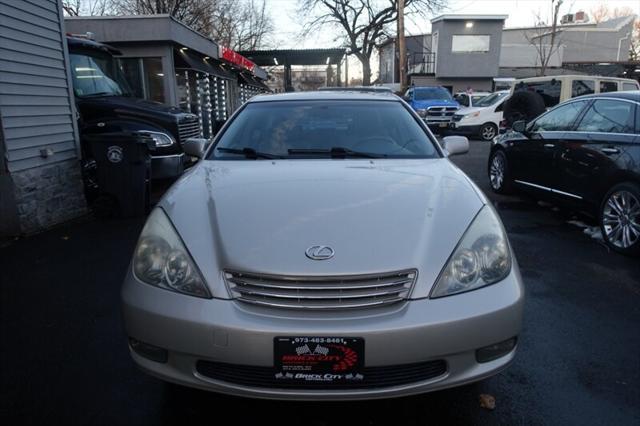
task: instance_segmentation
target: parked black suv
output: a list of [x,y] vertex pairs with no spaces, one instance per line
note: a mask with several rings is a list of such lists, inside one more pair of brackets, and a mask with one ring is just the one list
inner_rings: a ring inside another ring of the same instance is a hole
[[184,170],[185,158],[181,145],[187,138],[200,136],[200,129],[197,116],[163,104],[133,97],[132,93],[114,56],[119,55],[118,51],[109,46],[88,39],[73,37],[67,37],[74,94],[78,113],[78,125],[81,143],[86,186],[92,186],[91,171],[95,164],[88,140],[100,135],[108,135],[112,138],[121,133],[126,140],[133,140],[132,135],[151,140],[151,178],[177,178]]
[[572,99],[541,115],[526,125],[523,120],[515,122],[511,131],[496,138],[490,152],[488,171],[491,187],[495,192],[506,193],[516,189],[527,190],[569,205],[598,218],[605,242],[614,250],[628,254],[640,254],[640,91],[590,95]]

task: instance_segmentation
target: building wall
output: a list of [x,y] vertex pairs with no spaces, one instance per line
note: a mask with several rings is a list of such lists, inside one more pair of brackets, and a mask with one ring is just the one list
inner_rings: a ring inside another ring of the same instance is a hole
[[[62,24],[61,6],[58,0],[0,0],[0,113],[5,151],[3,168],[10,177],[14,190],[15,204],[21,232],[33,232],[82,214],[86,208],[80,171],[75,112],[69,84],[68,57]],[[6,185],[2,185],[3,199],[10,199]]]
[[[438,39],[436,55],[436,77],[494,77],[498,75],[499,62],[502,39],[503,20],[475,20],[472,28],[465,28],[466,20],[442,20],[432,24],[432,34],[438,33]],[[454,35],[490,35],[489,51],[482,53],[478,52],[470,53],[452,53],[452,40]]]

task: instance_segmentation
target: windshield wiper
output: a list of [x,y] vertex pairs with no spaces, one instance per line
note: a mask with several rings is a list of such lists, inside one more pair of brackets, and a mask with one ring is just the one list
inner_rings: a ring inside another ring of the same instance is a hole
[[110,92],[95,92],[97,93],[93,93],[81,96],[81,97],[86,98],[94,97],[113,96],[118,96]]
[[239,149],[236,148],[218,147],[216,149],[220,151],[229,153],[234,154],[244,155],[246,158],[251,159],[263,158],[264,159],[271,159],[282,158],[276,155],[265,153],[259,152],[252,148],[247,147]]
[[379,154],[357,151],[352,150],[348,148],[340,147],[333,147],[330,149],[289,149],[288,153],[292,155],[301,154],[305,155],[324,154],[329,154],[333,158],[359,157],[360,158],[382,158],[387,156],[384,154]]

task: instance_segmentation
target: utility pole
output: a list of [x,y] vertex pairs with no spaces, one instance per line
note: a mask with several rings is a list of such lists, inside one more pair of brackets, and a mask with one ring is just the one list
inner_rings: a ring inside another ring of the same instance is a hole
[[345,82],[344,87],[348,87],[349,85],[349,66],[348,59],[349,61],[349,56],[348,52],[345,56]]
[[399,79],[401,91],[404,92],[407,83],[406,72],[406,50],[405,46],[404,25],[404,12],[405,0],[398,0],[397,30],[397,46],[399,53]]

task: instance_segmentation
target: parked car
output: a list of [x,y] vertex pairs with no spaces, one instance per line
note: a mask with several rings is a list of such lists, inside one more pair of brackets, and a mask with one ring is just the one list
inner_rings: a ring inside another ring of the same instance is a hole
[[87,140],[102,135],[116,139],[119,133],[123,139],[131,140],[130,135],[137,135],[151,140],[151,173],[153,179],[176,178],[184,172],[185,158],[181,144],[191,137],[198,137],[200,133],[197,116],[163,104],[133,97],[132,92],[114,56],[120,53],[107,45],[89,39],[76,37],[67,37],[74,96],[78,113],[78,126],[81,142],[84,176],[90,199],[96,189],[94,156]]
[[527,124],[522,121],[514,123],[512,132],[499,136],[492,147],[489,160],[488,171],[491,187],[495,192],[504,193],[514,190],[525,190],[567,205],[590,214],[598,219],[605,242],[614,250],[628,254],[640,254],[640,91],[583,96],[563,103]]
[[463,92],[458,92],[454,95],[454,99],[458,102],[461,107],[475,107],[477,102],[478,102],[487,96],[491,94],[491,92],[475,92],[471,93]]
[[518,268],[499,217],[480,190],[446,156],[467,152],[469,142],[461,136],[444,137],[441,146],[418,116],[396,95],[380,93],[305,92],[256,96],[243,105],[220,132],[208,150],[192,139],[183,146],[188,153],[203,158],[168,191],[143,228],[122,290],[123,312],[132,358],[143,370],[170,382],[230,394],[264,398],[320,400],[368,399],[414,394],[469,383],[498,373],[513,361],[521,325],[524,292]]
[[460,106],[453,98],[451,94],[446,88],[438,86],[428,87],[414,87],[409,88],[404,95],[404,99],[418,114],[427,124],[432,131],[439,132],[447,129],[452,117],[458,110]]
[[610,77],[579,75],[561,75],[529,78],[518,80],[512,89],[512,94],[504,108],[504,116],[507,128],[511,126],[515,121],[522,120],[528,121],[536,117],[546,110],[569,99],[579,96],[597,93],[640,90],[640,85],[637,80]]
[[470,108],[461,108],[453,117],[449,129],[451,133],[467,135],[478,137],[486,141],[491,141],[498,133],[499,125],[502,120],[504,103],[508,98],[510,91],[500,91],[485,97],[475,104],[477,106]]

